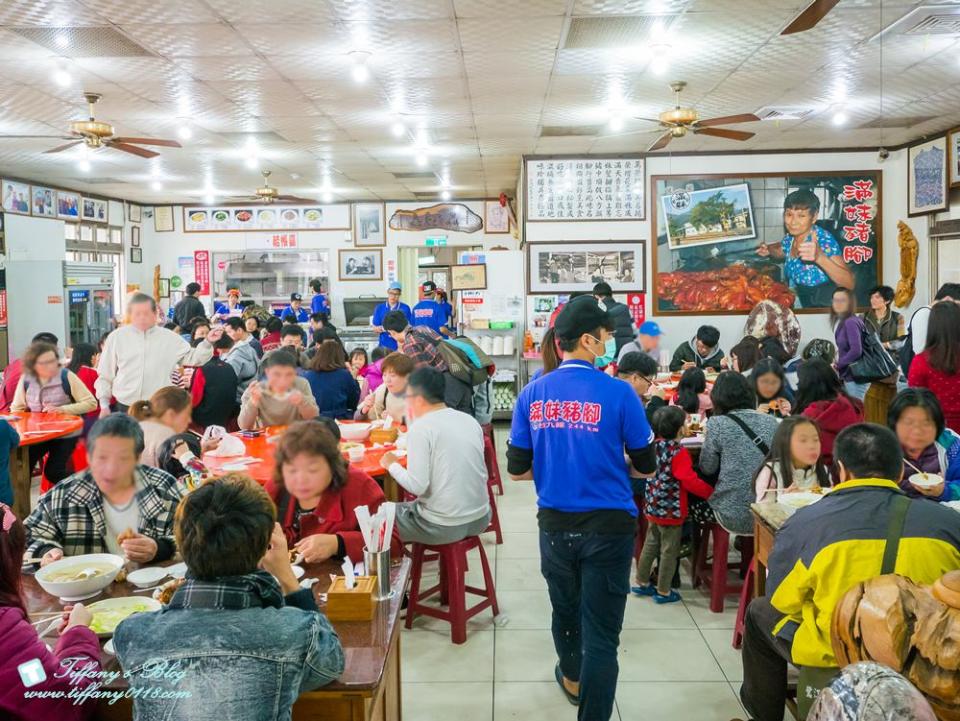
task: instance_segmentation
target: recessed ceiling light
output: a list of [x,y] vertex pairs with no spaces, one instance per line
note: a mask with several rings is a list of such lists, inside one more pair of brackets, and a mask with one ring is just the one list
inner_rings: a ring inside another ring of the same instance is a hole
[[151,189],[155,191],[159,191],[163,189],[163,184],[159,181],[153,181],[151,184]]
[[54,40],[56,45],[61,48],[65,48],[70,45],[70,41],[69,37],[65,34],[58,34]]
[[424,153],[418,153],[415,159],[417,166],[421,167],[425,167],[428,163],[428,156]]
[[259,159],[255,156],[250,156],[245,159],[244,163],[247,168],[254,169],[259,166]]
[[370,72],[366,62],[370,53],[362,51],[356,51],[349,54],[353,61],[353,65],[351,69],[351,75],[354,81],[358,83],[364,83],[370,78]]
[[216,199],[214,195],[212,194],[207,194],[204,198],[204,203],[209,206],[215,204]]
[[72,80],[70,74],[66,71],[62,69],[58,69],[54,74],[54,79],[57,84],[61,87],[67,87],[71,84]]
[[391,131],[394,137],[402,137],[406,130],[404,124],[398,121],[392,124]]
[[651,58],[649,67],[652,73],[659,76],[665,74],[669,68],[669,59],[667,54],[669,51],[669,46],[655,46],[651,48]]
[[325,203],[331,203],[333,200],[333,195],[330,191],[325,191],[322,195],[322,201]]
[[450,200],[451,198],[451,192],[448,190],[443,190],[441,194],[442,199],[446,201]]
[[81,159],[78,163],[78,168],[80,171],[85,173],[91,171],[91,164],[89,160],[85,159]]
[[188,140],[192,138],[192,131],[190,127],[184,124],[179,127],[177,133],[179,138],[183,140]]
[[835,113],[832,118],[832,123],[837,126],[841,126],[847,122],[848,118],[847,114],[842,110]]
[[609,127],[611,131],[617,132],[623,129],[624,125],[624,121],[622,116],[618,113],[611,116],[609,122]]

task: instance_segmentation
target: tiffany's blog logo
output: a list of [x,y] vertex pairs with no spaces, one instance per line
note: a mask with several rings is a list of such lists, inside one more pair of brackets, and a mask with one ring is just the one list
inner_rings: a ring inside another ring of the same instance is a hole
[[25,688],[29,688],[44,682],[48,678],[40,660],[36,658],[18,665],[17,669]]

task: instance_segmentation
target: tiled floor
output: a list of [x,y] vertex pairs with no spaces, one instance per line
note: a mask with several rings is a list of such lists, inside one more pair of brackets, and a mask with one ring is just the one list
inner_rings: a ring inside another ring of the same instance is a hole
[[[492,533],[485,536],[485,549],[494,572],[500,615],[495,622],[489,610],[469,621],[468,642],[458,647],[451,643],[447,623],[421,617],[402,636],[403,712],[405,721],[433,721],[444,717],[462,721],[500,721],[536,718],[574,719],[577,711],[567,703],[552,678],[556,658],[550,633],[550,606],[539,565],[533,483],[505,481],[506,495],[497,498],[505,542],[496,547]],[[711,614],[705,597],[685,584],[683,603],[657,607],[650,599],[629,597],[621,636],[620,671],[615,719],[655,721],[722,721],[745,716],[736,694],[741,677],[739,652],[730,647],[737,600],[730,596],[724,614]],[[497,440],[502,472],[506,470],[504,432],[498,429]],[[478,561],[470,560],[470,574],[481,587]]]

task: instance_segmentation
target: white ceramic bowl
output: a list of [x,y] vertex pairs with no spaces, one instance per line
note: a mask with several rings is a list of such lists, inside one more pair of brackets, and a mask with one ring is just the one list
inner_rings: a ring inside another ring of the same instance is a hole
[[340,429],[342,440],[349,441],[363,441],[367,440],[370,434],[371,424],[367,423],[349,423],[345,424],[338,424]]
[[147,588],[157,584],[169,575],[169,569],[157,566],[148,566],[128,573],[127,578],[128,582],[139,588]]
[[[89,605],[88,609],[95,617],[98,611],[114,611],[126,609],[132,606],[142,608],[142,611],[135,611],[124,617],[128,617],[134,613],[160,611],[163,607],[160,602],[148,596],[135,596],[108,598]],[[95,632],[99,638],[109,638],[113,636],[114,629]]]
[[[126,559],[112,554],[87,554],[83,555],[67,557],[49,564],[36,572],[35,577],[40,586],[49,594],[65,600],[77,600],[90,597],[98,593],[112,583],[124,564]],[[74,570],[78,572],[86,567],[103,565],[108,563],[110,570],[94,577],[75,581],[51,581],[50,577],[60,572]]]
[[781,493],[778,498],[778,503],[788,509],[790,513],[795,512],[797,509],[805,507],[817,502],[823,498],[823,494],[801,491],[795,492]]
[[943,483],[943,477],[937,474],[927,473],[915,473],[910,476],[908,480],[911,485],[924,488],[931,488]]

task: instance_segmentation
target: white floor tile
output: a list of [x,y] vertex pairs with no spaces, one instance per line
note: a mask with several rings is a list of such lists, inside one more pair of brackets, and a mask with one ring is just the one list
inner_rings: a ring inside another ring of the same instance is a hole
[[621,681],[726,681],[725,677],[699,631],[695,630],[626,630],[621,633],[619,660]]
[[457,721],[489,721],[492,717],[493,695],[493,684],[489,682],[467,683],[442,683],[424,682],[422,683],[403,683],[401,691],[403,718],[408,721],[443,719],[457,719]]
[[498,558],[505,559],[540,559],[539,539],[541,535],[537,532],[504,531],[504,544],[499,547]]
[[696,624],[683,603],[675,603],[658,605],[649,597],[638,597],[631,594],[627,599],[623,625],[623,629],[696,629]]
[[687,587],[682,593],[684,603],[699,628],[704,629],[729,629],[732,633],[735,623],[738,607],[739,597],[731,594],[725,598],[724,609],[722,613],[714,613],[709,610],[709,596],[699,589],[695,590]]
[[728,630],[702,630],[703,635],[710,649],[720,665],[723,672],[728,681],[737,686],[742,682],[743,674],[741,656],[741,651],[733,648],[732,643],[732,632]]
[[[578,709],[569,703],[554,680],[549,682],[519,682],[497,683],[495,687],[494,712],[494,721],[505,721],[539,719],[549,719],[559,721],[575,721]],[[615,713],[612,721],[617,721],[618,717]]]
[[402,650],[403,678],[405,682],[468,682],[493,681],[494,631],[469,633],[465,644],[456,645],[451,642],[448,628],[443,632],[422,631],[404,634]]
[[546,592],[546,583],[540,571],[540,558],[516,559],[506,559],[498,557],[496,583],[498,590],[512,591],[539,590]]
[[552,611],[548,595],[545,590],[533,591],[506,591],[498,587],[497,595],[501,613],[506,620],[502,621],[504,630],[549,630],[551,626],[551,617]]
[[625,682],[621,680],[617,690],[617,706],[622,719],[642,719],[646,721],[728,721],[733,718],[743,717],[743,711],[736,696],[727,682],[672,683],[645,683]]
[[550,630],[518,630],[507,627],[496,631],[495,666],[495,681],[554,681],[554,670],[557,658]]

